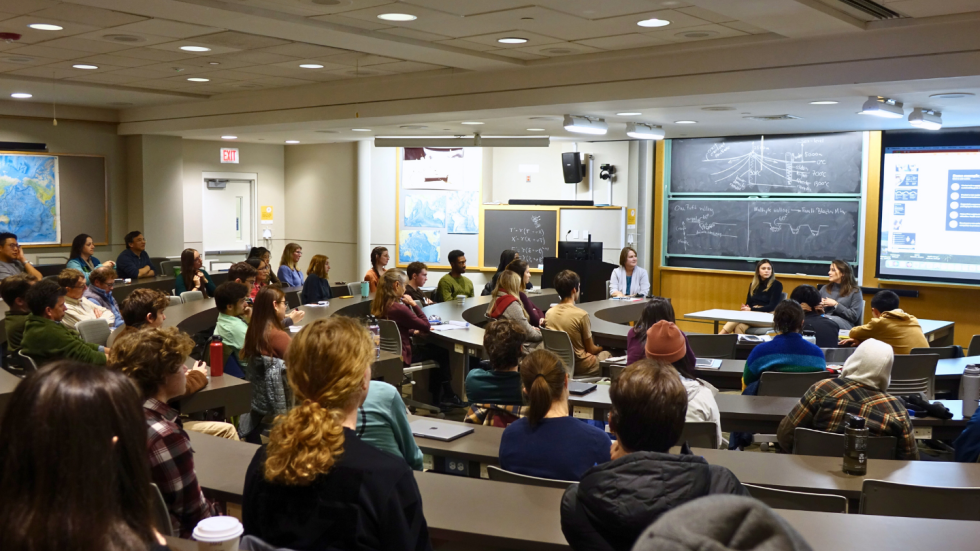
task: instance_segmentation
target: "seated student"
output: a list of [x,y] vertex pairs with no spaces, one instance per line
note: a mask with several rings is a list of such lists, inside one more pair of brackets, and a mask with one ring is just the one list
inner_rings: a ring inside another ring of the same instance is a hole
[[266,356],[283,359],[291,340],[290,334],[285,330],[283,323],[287,306],[285,295],[279,287],[273,286],[261,290],[254,300],[251,317],[240,353],[242,360],[247,362],[252,358],[260,356]]
[[113,359],[109,367],[126,375],[134,381],[142,394],[144,415],[148,429],[147,446],[152,481],[159,487],[170,514],[173,529],[183,538],[188,538],[199,521],[218,512],[205,498],[196,477],[190,440],[182,425],[178,411],[168,405],[168,401],[186,394],[187,367],[183,364],[194,347],[194,341],[188,336],[173,328],[147,328],[124,336],[116,341]]
[[117,323],[114,314],[109,310],[96,305],[90,301],[83,299],[83,295],[87,287],[84,274],[77,270],[69,268],[60,271],[57,282],[65,291],[65,304],[66,312],[62,322],[66,327],[76,331],[76,325],[82,321],[98,319],[105,319],[110,329],[117,327],[122,323]]
[[621,250],[619,266],[613,270],[610,279],[610,293],[612,297],[617,297],[638,295],[647,296],[650,292],[650,286],[649,277],[645,269],[637,265],[638,259],[636,251],[632,247],[628,246]]
[[899,308],[899,296],[892,291],[884,290],[876,293],[871,302],[872,312],[872,320],[867,324],[854,327],[849,331],[849,338],[839,342],[840,346],[854,346],[865,340],[873,338],[891,345],[895,354],[909,354],[913,348],[927,348],[931,345],[925,337],[917,318],[905,312]]
[[848,413],[866,418],[866,426],[872,436],[893,436],[897,438],[897,459],[918,459],[918,450],[910,417],[903,403],[897,398],[887,393],[893,362],[893,352],[887,344],[871,338],[861,344],[847,360],[839,377],[816,382],[804,395],[800,401],[779,425],[777,436],[782,451],[791,452],[794,445],[795,428],[799,427],[843,434]]
[[366,399],[359,409],[357,418],[356,431],[361,440],[377,448],[402,458],[414,470],[419,471],[423,470],[423,454],[416,443],[408,418],[405,404],[398,389],[384,381],[370,380]]
[[[670,301],[661,297],[651,297],[641,314],[640,318],[627,333],[627,355],[626,366],[639,361],[646,357],[645,353],[648,331],[655,324],[660,321],[675,323],[675,314]],[[689,344],[686,344],[686,359],[691,365],[695,365],[696,361],[695,355]],[[685,342],[687,341],[685,334]]]
[[58,550],[114,551],[131,550],[167,551],[164,539],[153,527],[151,481],[146,450],[147,427],[141,414],[139,394],[133,384],[122,375],[99,367],[73,362],[57,362],[27,376],[14,390],[0,428],[0,496],[0,542],[5,550],[53,551]]
[[244,262],[256,270],[256,274],[253,285],[250,290],[250,298],[254,299],[258,292],[260,290],[269,284],[269,278],[270,269],[268,264],[258,258],[249,258]]
[[576,273],[570,270],[564,270],[555,276],[554,286],[562,301],[556,306],[550,308],[546,314],[545,323],[548,329],[563,331],[569,335],[576,357],[574,369],[574,375],[578,377],[593,376],[600,374],[600,362],[612,355],[608,351],[603,351],[602,347],[595,345],[592,338],[590,317],[586,311],[574,305],[580,294],[580,278]]
[[427,267],[424,263],[416,261],[409,264],[406,268],[408,280],[406,284],[406,294],[423,307],[434,303],[427,297],[421,289],[426,283],[428,274]]
[[372,267],[366,272],[363,281],[369,282],[369,292],[375,292],[381,278],[386,271],[386,266],[389,260],[389,255],[388,250],[384,247],[375,247],[372,251],[370,257]]
[[861,324],[864,307],[862,291],[849,264],[842,260],[834,260],[831,264],[829,271],[829,283],[820,289],[819,294],[821,298],[820,307],[825,315],[837,324],[840,329],[848,329]]
[[304,280],[302,271],[298,268],[298,263],[302,256],[302,247],[295,243],[289,243],[284,248],[277,273],[278,278],[283,286],[288,287],[295,287],[302,286]]
[[[148,327],[161,328],[166,318],[164,311],[169,305],[169,296],[161,291],[145,288],[139,288],[134,290],[124,299],[120,308],[120,318],[124,320],[125,325],[111,334],[108,343],[110,347],[123,335]],[[200,388],[207,384],[205,379]]]
[[520,300],[519,296],[523,287],[521,277],[512,271],[505,270],[497,280],[497,287],[493,290],[492,299],[487,308],[486,316],[492,319],[506,319],[515,321],[520,325],[526,336],[526,343],[538,343],[542,341],[543,337],[540,329],[530,324],[529,317]]
[[472,423],[505,427],[523,415],[522,406],[524,402],[521,377],[517,366],[524,354],[523,345],[526,339],[526,334],[518,322],[504,319],[493,321],[486,325],[483,342],[485,350],[489,358],[490,369],[485,369],[481,366],[470,369],[465,380],[465,392],[471,404],[464,421]]
[[137,279],[137,278],[152,277],[156,275],[156,268],[152,265],[149,255],[145,250],[146,244],[146,240],[140,231],[133,231],[125,235],[126,250],[121,252],[116,261],[116,270],[120,278]]
[[102,264],[98,259],[94,257],[95,247],[92,237],[86,234],[80,234],[73,239],[66,268],[76,269],[84,274],[86,284],[89,284],[89,274],[96,269],[103,266],[112,268],[116,263],[110,260]]
[[[481,296],[489,296],[496,287],[500,276],[508,267],[513,261],[521,259],[519,255],[516,251],[507,249],[501,253],[500,260],[496,271],[489,282],[487,282],[481,292]],[[528,282],[526,282],[528,290],[532,287]],[[523,273],[518,273],[519,277]]]
[[[741,305],[740,310],[756,312],[773,312],[781,299],[783,286],[781,282],[776,279],[771,262],[767,259],[761,259],[756,263],[755,272],[748,291],[745,304]],[[733,333],[742,334],[749,330],[752,325],[736,322],[728,322],[719,332],[719,334],[728,334]]]
[[714,386],[698,378],[695,372],[695,363],[689,360],[687,339],[676,325],[663,319],[648,329],[645,349],[646,361],[660,361],[670,363],[678,372],[687,393],[688,404],[685,420],[692,422],[713,422],[716,426],[716,437],[720,448],[723,444],[721,426],[720,412],[715,397],[717,390]]
[[518,258],[516,258],[507,265],[507,269],[521,277],[524,289],[519,294],[520,299],[523,306],[528,315],[530,324],[535,327],[540,327],[541,322],[544,318],[544,312],[530,300],[524,290],[532,289],[533,287],[530,281],[531,274],[527,262]]
[[268,272],[268,283],[271,285],[282,285],[274,270],[272,270],[271,263],[271,251],[264,247],[252,247],[248,255],[248,258],[257,258],[261,260],[266,264]]
[[27,290],[38,280],[33,276],[26,273],[14,276],[10,276],[0,281],[0,296],[9,308],[4,317],[4,326],[7,343],[8,354],[15,353],[20,350],[26,323],[31,312],[26,299]]
[[816,338],[816,345],[821,348],[836,348],[839,340],[839,324],[828,316],[820,312],[821,297],[817,289],[810,285],[803,284],[796,287],[791,294],[790,299],[800,304],[804,314],[804,320],[803,331],[814,331]]
[[59,359],[66,359],[99,365],[105,365],[108,348],[83,341],[78,334],[61,323],[65,315],[65,290],[53,280],[41,280],[33,285],[26,293],[26,300],[31,312],[26,323],[21,345],[23,353],[31,357],[39,364]]
[[771,341],[756,345],[747,358],[743,373],[743,388],[747,388],[743,394],[756,394],[757,382],[765,371],[788,372],[813,372],[826,370],[826,361],[822,350],[814,344],[804,340],[801,333],[805,319],[800,305],[791,300],[783,300],[776,308],[773,315],[773,326],[777,334]]
[[611,450],[611,461],[587,471],[580,483],[570,486],[565,492],[561,506],[562,530],[571,548],[577,551],[589,549],[630,549],[643,530],[669,510],[700,497],[713,494],[749,495],[747,491],[728,468],[708,464],[704,458],[694,455],[684,446],[679,454],[669,453],[670,448],[678,443],[685,421],[687,393],[675,369],[668,364],[642,362],[627,367],[610,390],[611,403],[610,428],[617,439]]
[[[256,282],[258,275],[258,270],[254,266],[247,262],[240,262],[234,264],[229,268],[226,282],[237,282],[243,284],[248,288],[249,292],[248,299],[255,297],[251,293],[256,287]],[[284,324],[287,328],[302,320],[305,314],[302,310],[293,310],[287,314],[284,320]]]
[[956,462],[973,463],[980,461],[980,408],[978,408],[971,417],[963,431],[953,442],[954,452],[954,458]]
[[175,293],[179,296],[183,293],[189,291],[201,291],[205,298],[212,297],[217,286],[207,271],[203,269],[203,261],[199,252],[194,249],[188,248],[183,251],[180,258],[181,266],[181,270],[180,275],[175,278]]
[[38,281],[43,277],[25,257],[23,251],[19,245],[16,234],[3,231],[0,235],[0,280],[15,275],[24,274],[33,275]]
[[103,266],[92,271],[89,277],[89,286],[83,294],[83,297],[97,306],[110,310],[114,315],[116,322],[116,328],[120,327],[120,321],[122,317],[120,313],[119,306],[113,295],[114,283],[117,275],[114,269],[110,267]]
[[314,255],[310,262],[307,272],[307,279],[303,284],[303,288],[301,294],[301,300],[302,304],[317,304],[319,301],[332,299],[332,293],[328,279],[329,270],[330,270],[329,258],[324,255]]
[[241,511],[245,534],[260,538],[272,546],[301,550],[342,549],[385,550],[431,550],[421,499],[412,470],[404,460],[364,443],[356,433],[358,410],[368,391],[375,351],[369,332],[355,319],[339,316],[314,321],[297,334],[290,345],[288,379],[298,406],[278,418],[267,445],[259,448],[247,470]]
[[248,326],[252,313],[252,308],[246,301],[249,295],[249,288],[243,284],[236,281],[228,281],[216,287],[215,296],[215,303],[219,313],[214,334],[221,337],[223,345],[239,352],[244,346]]
[[474,287],[472,281],[463,275],[466,270],[466,261],[465,254],[459,250],[453,250],[448,254],[448,258],[451,269],[450,272],[445,275],[439,280],[435,293],[438,297],[440,302],[444,302],[456,300],[457,296],[462,295],[470,298],[474,297]]
[[610,438],[604,431],[569,415],[568,396],[568,377],[564,364],[555,353],[545,350],[535,350],[520,362],[520,375],[527,400],[526,416],[510,424],[502,434],[499,452],[501,469],[526,475],[557,480],[578,481],[589,470],[610,460]]

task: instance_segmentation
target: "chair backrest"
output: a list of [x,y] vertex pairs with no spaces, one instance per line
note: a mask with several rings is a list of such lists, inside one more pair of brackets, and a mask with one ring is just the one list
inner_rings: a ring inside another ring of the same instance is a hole
[[401,356],[402,348],[401,335],[395,322],[390,320],[378,320],[380,332],[380,346],[381,350]]
[[203,293],[200,291],[186,291],[181,293],[180,297],[183,303],[187,303],[204,299]]
[[923,355],[934,354],[939,356],[939,359],[952,359],[956,357],[958,347],[954,346],[946,346],[944,347],[930,347],[914,348],[910,350],[910,355]]
[[78,322],[75,327],[82,339],[86,342],[105,346],[111,333],[111,330],[106,319],[96,319],[92,320],[86,320]]
[[936,487],[912,485],[870,479],[863,482],[860,503],[860,514],[959,520],[980,520],[980,488],[944,487]]
[[974,335],[971,339],[968,349],[967,356],[971,356],[980,355],[980,335]]
[[721,335],[695,334],[687,334],[687,339],[694,353],[697,358],[714,359],[734,359],[736,345],[739,337],[735,334]]
[[180,261],[169,260],[165,260],[160,262],[159,267],[162,276],[170,276],[175,276],[175,268],[180,266]]
[[301,304],[300,291],[291,291],[286,293],[285,294],[286,300],[288,308],[298,308]]
[[820,349],[824,352],[826,363],[829,364],[842,364],[858,349],[855,347],[845,347],[843,348],[826,348]]
[[[798,427],[794,430],[794,438],[793,455],[804,455],[830,457],[843,457],[846,435]],[[868,438],[867,455],[869,459],[896,459],[897,438],[892,436],[876,436]]]
[[179,296],[174,295],[170,295],[169,298],[169,306],[176,306],[184,303],[183,299]]
[[679,442],[687,442],[689,446],[700,448],[717,449],[719,446],[717,435],[717,427],[715,423],[710,421],[703,422],[685,422],[682,432],[680,436]]
[[916,355],[895,355],[890,382],[887,392],[892,395],[905,395],[923,392],[928,400],[934,399],[935,391],[935,376],[939,355],[935,354],[920,354]]
[[840,495],[807,493],[764,487],[746,483],[742,485],[748,490],[752,497],[775,509],[782,509],[838,513],[847,513],[848,501],[846,497]]
[[154,483],[150,483],[151,487],[151,511],[153,524],[160,533],[166,536],[176,537],[180,534],[175,533],[173,529],[169,512],[166,503],[158,486]]
[[11,358],[14,359],[16,364],[26,372],[38,371],[38,363],[34,359],[23,352],[23,350],[19,350],[16,355],[12,355]]
[[108,338],[105,346],[109,347],[111,348],[114,342],[119,335],[127,327],[126,325],[122,325],[114,329],[113,329]]
[[348,282],[347,285],[349,294],[356,296],[360,296],[361,282]]
[[789,372],[765,372],[761,375],[758,391],[758,396],[802,397],[810,387],[818,381],[835,377],[833,372],[824,371],[820,372],[799,373]]
[[548,350],[558,355],[564,364],[566,372],[571,378],[574,375],[575,363],[575,355],[571,340],[566,332],[552,329],[541,328],[544,346]]
[[564,489],[571,485],[577,483],[574,481],[565,481],[553,479],[542,478],[511,472],[494,465],[488,465],[487,468],[489,479],[495,481],[544,487]]

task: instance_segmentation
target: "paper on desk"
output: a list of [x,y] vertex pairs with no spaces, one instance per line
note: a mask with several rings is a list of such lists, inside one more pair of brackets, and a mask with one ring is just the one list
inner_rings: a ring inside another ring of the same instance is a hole
[[302,326],[292,325],[288,328],[291,333],[297,333],[302,330]]
[[455,325],[450,322],[445,322],[440,325],[434,325],[430,327],[430,330],[440,332],[454,330],[467,330],[468,326]]
[[697,359],[695,368],[700,369],[719,369],[722,364],[722,360],[718,359]]

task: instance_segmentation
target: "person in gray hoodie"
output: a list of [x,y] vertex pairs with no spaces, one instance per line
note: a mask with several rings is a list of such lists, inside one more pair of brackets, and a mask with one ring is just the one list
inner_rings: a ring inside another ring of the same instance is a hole
[[684,426],[687,404],[687,392],[676,370],[668,363],[651,361],[634,364],[626,368],[610,391],[612,407],[609,426],[617,438],[611,449],[611,461],[586,471],[580,483],[570,486],[564,494],[561,505],[561,527],[569,544],[574,551],[629,550],[646,527],[672,509],[697,498],[713,494],[749,495],[731,471],[721,466],[709,465],[703,457],[693,456],[685,445],[679,455],[668,452],[678,441]]

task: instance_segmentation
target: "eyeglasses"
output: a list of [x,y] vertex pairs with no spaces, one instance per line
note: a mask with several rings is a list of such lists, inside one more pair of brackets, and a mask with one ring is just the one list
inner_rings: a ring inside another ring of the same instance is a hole
[[275,302],[274,300],[274,305],[279,306],[277,305],[283,304],[287,301],[284,300],[276,300]]

